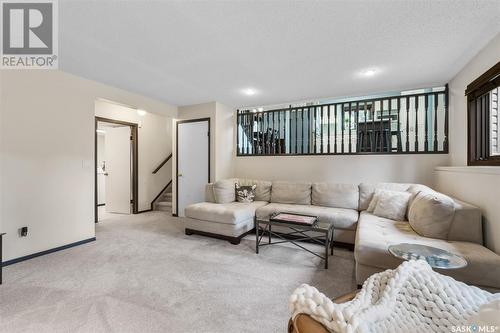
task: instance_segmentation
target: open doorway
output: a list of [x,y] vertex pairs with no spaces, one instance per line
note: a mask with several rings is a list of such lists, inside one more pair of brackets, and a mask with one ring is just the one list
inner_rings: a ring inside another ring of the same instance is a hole
[[136,214],[138,210],[138,159],[137,140],[138,126],[137,124],[99,117],[95,117],[95,223],[112,214]]

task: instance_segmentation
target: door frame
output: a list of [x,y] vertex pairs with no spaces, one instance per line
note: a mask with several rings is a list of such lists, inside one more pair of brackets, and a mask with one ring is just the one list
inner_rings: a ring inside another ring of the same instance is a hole
[[179,153],[178,144],[179,138],[178,134],[179,130],[179,124],[197,122],[203,122],[208,121],[208,134],[207,132],[208,140],[208,184],[211,180],[211,148],[210,150],[211,142],[211,121],[210,116],[206,118],[201,118],[181,120],[176,121],[176,152],[175,150],[176,155],[175,160],[176,158],[176,171],[175,169],[176,175],[176,190],[175,188],[176,194],[176,211],[175,216],[178,216],[178,212],[179,190],[179,179],[178,181],[179,175],[178,169]]
[[105,122],[129,126],[131,130],[132,154],[132,214],[139,214],[138,205],[138,124],[136,123],[127,122],[113,119],[95,116],[95,121],[94,138],[95,142],[94,151],[94,213],[95,223],[98,223],[98,192],[97,169],[98,165],[97,156],[98,146],[97,141],[97,136],[98,122]]

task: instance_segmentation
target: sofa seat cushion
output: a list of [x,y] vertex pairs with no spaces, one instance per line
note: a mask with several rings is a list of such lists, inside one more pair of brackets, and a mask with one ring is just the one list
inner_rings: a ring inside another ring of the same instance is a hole
[[256,210],[256,214],[257,218],[267,218],[272,214],[276,212],[285,212],[318,216],[321,220],[329,223],[333,223],[335,228],[350,230],[355,230],[359,214],[357,210],[350,209],[326,207],[322,206],[287,204],[271,203]]
[[468,264],[465,268],[449,270],[437,270],[440,272],[451,276],[461,281],[475,285],[500,288],[500,256],[481,245],[469,242],[448,241],[420,236],[413,230],[408,222],[398,221],[382,218],[366,212],[361,212],[359,219],[355,244],[355,259],[358,264],[385,269],[392,269],[398,266],[402,261],[389,254],[388,245],[402,243],[411,243],[427,245],[442,249],[462,256],[467,260]]
[[256,201],[249,203],[234,202],[221,204],[206,202],[198,203],[190,205],[185,208],[185,216],[194,219],[227,224],[232,224],[236,225],[254,218],[256,209],[267,204],[267,202],[261,201]]

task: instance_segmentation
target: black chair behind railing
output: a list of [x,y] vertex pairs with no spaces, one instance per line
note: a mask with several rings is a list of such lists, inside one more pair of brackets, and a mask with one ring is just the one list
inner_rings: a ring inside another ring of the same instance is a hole
[[[357,140],[358,152],[384,152],[401,151],[401,131],[391,129],[391,120],[385,120],[383,121],[375,121],[361,122],[357,124],[358,131],[357,132]],[[396,137],[396,147],[393,146],[393,137]]]

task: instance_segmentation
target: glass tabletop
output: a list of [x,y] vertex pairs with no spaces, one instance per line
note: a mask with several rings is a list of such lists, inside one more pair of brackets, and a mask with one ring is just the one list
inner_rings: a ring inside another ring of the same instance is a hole
[[272,221],[271,221],[269,217],[267,218],[257,218],[258,222],[261,223],[275,225],[281,225],[289,227],[293,227],[298,229],[302,229],[314,231],[314,230],[323,231],[327,231],[331,228],[333,228],[333,224],[332,223],[324,222],[320,219],[315,223],[313,225],[289,223],[284,222]]
[[402,244],[390,245],[388,248],[389,252],[396,257],[405,260],[417,260],[421,259],[426,260],[429,265],[434,268],[447,269],[458,269],[467,266],[467,261],[462,257],[442,249],[420,244],[400,243]]

